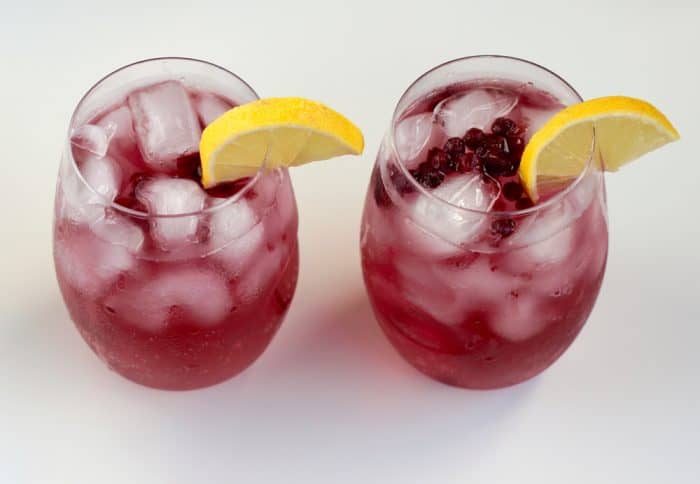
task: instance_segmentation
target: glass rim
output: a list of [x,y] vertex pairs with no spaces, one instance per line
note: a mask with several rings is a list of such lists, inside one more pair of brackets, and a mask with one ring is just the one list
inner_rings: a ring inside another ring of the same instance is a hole
[[260,98],[257,92],[242,78],[233,72],[212,62],[195,58],[175,56],[164,56],[139,60],[114,69],[94,83],[81,97],[73,111],[69,123],[64,155],[68,158],[71,168],[75,173],[81,183],[104,202],[105,207],[132,217],[143,218],[175,218],[197,216],[218,211],[236,202],[243,197],[262,176],[267,166],[267,154],[264,158],[264,162],[248,180],[242,188],[228,198],[221,197],[219,202],[197,211],[172,214],[165,214],[151,213],[133,209],[117,203],[115,200],[110,200],[95,190],[92,186],[84,177],[76,162],[71,149],[71,135],[78,112],[89,97],[96,89],[113,76],[128,69],[144,64],[166,61],[182,61],[205,65],[213,68],[230,76],[248,89],[253,95],[256,100]]
[[[571,84],[555,72],[535,62],[518,57],[498,54],[478,54],[451,59],[441,63],[424,72],[409,85],[400,97],[394,110],[388,135],[391,153],[398,162],[397,164],[403,175],[413,186],[421,196],[425,196],[436,203],[448,205],[450,209],[473,214],[486,215],[508,218],[522,216],[538,212],[559,203],[573,191],[589,173],[595,157],[596,143],[595,131],[592,132],[591,148],[585,165],[577,177],[572,180],[565,188],[543,202],[524,209],[504,211],[495,211],[466,208],[449,202],[435,195],[424,187],[413,178],[400,155],[396,146],[394,133],[396,124],[405,110],[399,111],[402,102],[413,88],[423,79],[448,65],[467,61],[493,59],[531,66],[556,79],[568,88],[581,103],[584,99]],[[504,77],[502,80],[511,80]]]

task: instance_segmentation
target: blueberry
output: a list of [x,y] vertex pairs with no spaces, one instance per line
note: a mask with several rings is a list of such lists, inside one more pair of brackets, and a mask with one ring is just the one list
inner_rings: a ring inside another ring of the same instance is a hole
[[494,236],[501,238],[506,238],[510,236],[514,233],[516,226],[516,222],[512,219],[497,219],[492,222],[491,227],[491,231]]
[[517,124],[512,120],[508,118],[503,117],[499,117],[493,121],[491,128],[491,132],[495,134],[507,136],[508,135],[517,133],[518,128]]
[[445,143],[443,148],[445,152],[453,155],[462,154],[465,150],[465,143],[461,138],[457,137],[453,137],[448,139]]
[[465,134],[463,138],[464,144],[469,148],[473,150],[480,146],[484,138],[484,133],[481,129],[475,128],[470,128]]
[[439,148],[433,148],[429,150],[426,162],[434,169],[439,169],[445,165],[449,160],[449,155],[443,150]]

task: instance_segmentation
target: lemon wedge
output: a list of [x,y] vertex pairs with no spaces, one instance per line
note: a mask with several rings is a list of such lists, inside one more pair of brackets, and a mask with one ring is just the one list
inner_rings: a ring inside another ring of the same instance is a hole
[[348,154],[361,154],[364,147],[363,134],[356,126],[341,114],[318,102],[296,97],[262,99],[236,107],[226,112],[206,127],[201,136],[200,149],[203,186],[208,187],[254,174],[264,164],[271,169],[283,166],[289,167]]
[[[578,176],[585,167],[591,156],[599,156],[605,171],[613,171],[647,153],[678,139],[679,134],[664,114],[646,101],[622,96],[609,96],[590,100],[572,105],[554,115],[545,125],[532,136],[523,153],[519,174],[525,188],[533,202],[538,199],[543,187],[562,184]],[[595,154],[592,150],[595,131]]]

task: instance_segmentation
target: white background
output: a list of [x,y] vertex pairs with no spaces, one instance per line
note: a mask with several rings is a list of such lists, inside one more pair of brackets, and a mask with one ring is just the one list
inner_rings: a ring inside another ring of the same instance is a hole
[[[699,8],[697,2],[635,1],[604,8],[604,2],[465,1],[380,2],[228,1],[217,3],[172,0],[156,3],[132,0],[16,6],[23,2],[0,0],[1,273],[0,278],[0,482],[5,483],[389,483],[700,483],[700,269],[700,195]],[[502,53],[528,58],[557,71],[587,98],[620,93],[652,100],[674,121],[684,139],[608,177],[611,228],[609,266],[598,303],[579,339],[553,367],[534,380],[503,391],[475,392],[447,387],[421,376],[397,356],[373,321],[360,277],[358,230],[363,198],[373,159],[397,99],[410,82],[427,69],[448,59],[476,53]],[[240,377],[207,390],[182,393],[155,391],[137,386],[108,371],[83,343],[64,310],[53,272],[50,228],[55,177],[69,117],[80,96],[98,78],[117,67],[139,59],[166,54],[208,59],[240,74],[263,96],[298,95],[325,101],[363,127],[367,147],[363,157],[340,159],[292,170],[300,211],[301,274],[291,312],[266,353]]]

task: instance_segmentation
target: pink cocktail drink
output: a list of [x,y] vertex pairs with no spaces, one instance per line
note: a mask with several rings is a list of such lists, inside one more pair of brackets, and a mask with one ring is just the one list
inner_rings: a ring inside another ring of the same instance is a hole
[[361,235],[362,262],[366,286],[378,320],[386,335],[405,359],[427,375],[447,383],[468,388],[496,388],[521,382],[543,371],[561,355],[578,334],[593,307],[602,282],[607,254],[607,225],[604,180],[592,147],[590,163],[576,180],[555,180],[540,189],[543,195],[535,205],[525,193],[517,172],[524,146],[535,131],[564,106],[581,101],[577,93],[559,77],[538,66],[512,58],[477,57],[450,62],[429,72],[410,87],[397,106],[392,126],[380,150],[367,195]]
[[70,141],[63,157],[56,194],[54,252],[59,285],[73,321],[88,344],[109,367],[133,381],[156,388],[189,389],[211,385],[232,377],[247,367],[263,352],[276,332],[292,300],[298,272],[297,213],[291,182],[286,169],[267,170],[263,167],[255,176],[205,190],[200,183],[198,143],[203,128],[226,110],[257,98],[255,92],[236,76],[211,64],[185,59],[159,59],[130,65],[106,77],[90,90],[77,107],[71,122]]

